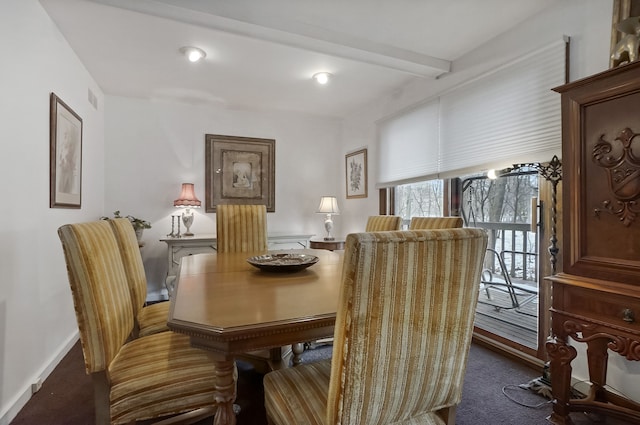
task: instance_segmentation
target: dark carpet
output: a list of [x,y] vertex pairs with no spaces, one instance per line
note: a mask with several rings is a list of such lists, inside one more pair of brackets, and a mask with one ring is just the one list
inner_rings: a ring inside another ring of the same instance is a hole
[[[547,399],[532,391],[517,387],[538,377],[541,373],[474,343],[471,348],[462,400],[457,410],[456,425],[538,425],[550,423],[544,419],[551,413],[551,405]],[[93,392],[90,377],[85,374],[81,348],[78,342],[44,382],[41,390],[34,395],[11,423],[13,425],[88,425],[94,423]],[[266,423],[263,401],[262,376],[246,363],[239,363],[238,394],[236,402],[242,409],[237,417],[238,425],[262,425]],[[322,347],[304,352],[303,362],[331,356],[331,347]],[[597,423],[585,415],[576,413],[571,416],[576,425],[589,425]],[[624,424],[624,422],[609,420],[608,425]],[[213,420],[209,419],[198,423],[198,425],[211,424]],[[137,424],[148,425],[154,421],[144,421]]]

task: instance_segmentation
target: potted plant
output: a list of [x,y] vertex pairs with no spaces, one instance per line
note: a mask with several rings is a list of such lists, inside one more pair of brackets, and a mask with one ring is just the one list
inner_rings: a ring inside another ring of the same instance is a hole
[[[138,240],[140,241],[142,236],[143,230],[151,228],[151,222],[135,217],[131,215],[127,215],[126,217],[131,223],[136,233]],[[118,210],[113,213],[113,218],[123,218]],[[104,216],[100,218],[106,221],[109,217]]]

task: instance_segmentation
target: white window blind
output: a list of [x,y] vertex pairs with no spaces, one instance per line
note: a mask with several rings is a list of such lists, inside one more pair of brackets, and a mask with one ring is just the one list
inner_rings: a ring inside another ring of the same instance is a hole
[[561,156],[561,119],[560,96],[550,89],[565,83],[566,44],[563,40],[524,56],[511,63],[457,87],[433,100],[410,111],[378,123],[378,171],[377,188],[387,187],[421,180],[450,177],[491,168],[504,168],[515,163],[546,162],[556,155]]
[[561,117],[560,96],[550,89],[565,83],[565,42],[559,42],[530,54],[511,64],[462,86],[440,97],[441,134],[440,173],[447,175],[455,174],[461,170],[476,169],[503,168],[516,163],[549,161],[554,155],[561,156]]
[[378,124],[378,175],[377,188],[384,187],[413,181],[437,174],[438,170],[438,146],[439,142],[438,121],[438,100],[418,106],[410,111]]

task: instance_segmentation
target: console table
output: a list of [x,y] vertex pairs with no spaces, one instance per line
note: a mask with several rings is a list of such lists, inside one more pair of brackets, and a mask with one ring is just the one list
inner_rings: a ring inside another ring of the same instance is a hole
[[[194,236],[175,238],[166,237],[159,240],[168,244],[167,257],[167,275],[165,284],[170,295],[173,291],[174,282],[178,272],[181,258],[185,256],[204,253],[212,253],[216,252],[217,241],[215,234],[198,234]],[[313,234],[292,234],[275,232],[268,234],[268,248],[271,250],[309,248],[309,242]]]
[[315,249],[323,249],[331,251],[338,250],[344,250],[345,246],[345,240],[341,238],[341,239],[330,240],[318,239],[312,239],[310,242],[310,248]]
[[[553,339],[545,344],[549,356],[554,404],[550,422],[557,425],[571,425],[570,412],[594,412],[640,423],[640,404],[607,389],[607,365],[610,354],[622,356],[631,361],[640,361],[640,221],[638,202],[640,198],[640,163],[636,154],[640,149],[640,119],[637,112],[640,101],[640,62],[634,62],[554,89],[561,94],[562,106],[563,195],[562,210],[563,223],[562,258],[563,271],[549,278],[552,283],[552,317]],[[571,398],[571,362],[577,355],[575,343],[586,344],[590,386],[587,398]]]

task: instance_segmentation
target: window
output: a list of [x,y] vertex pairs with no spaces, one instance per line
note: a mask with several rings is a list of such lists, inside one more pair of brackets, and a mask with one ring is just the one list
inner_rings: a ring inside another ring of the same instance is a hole
[[531,215],[532,198],[538,198],[538,179],[537,172],[524,170],[492,180],[481,176],[474,176],[463,178],[463,217],[468,226],[488,228],[490,237],[488,247],[500,252],[508,252],[513,275],[512,277],[527,280],[536,281],[537,247],[536,233],[531,232],[532,213]]
[[443,192],[443,180],[428,180],[419,182],[396,186],[395,191],[395,214],[403,217],[403,228],[408,228],[411,217],[418,216],[442,216],[444,199]]
[[486,228],[489,236],[487,254],[485,259],[476,314],[476,328],[506,340],[519,346],[526,347],[523,351],[530,350],[537,350],[539,326],[538,317],[539,312],[538,299],[539,278],[538,273],[539,259],[537,233],[532,231],[532,200],[538,197],[538,176],[535,170],[521,168],[516,172],[507,173],[493,180],[481,174],[462,177],[462,214],[467,226]]

